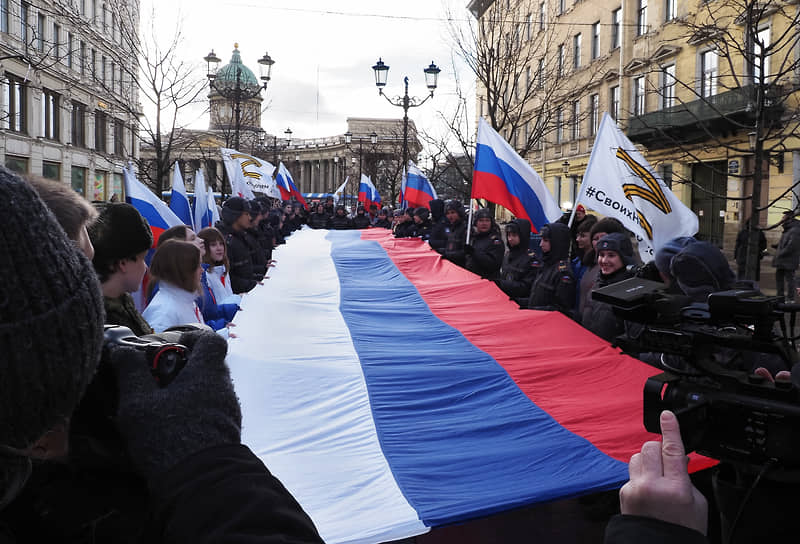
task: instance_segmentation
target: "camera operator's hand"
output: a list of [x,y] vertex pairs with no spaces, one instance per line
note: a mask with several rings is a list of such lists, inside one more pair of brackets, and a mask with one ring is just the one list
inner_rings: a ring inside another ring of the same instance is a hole
[[677,418],[671,411],[663,411],[660,417],[663,441],[659,442],[652,441],[644,444],[640,453],[635,454],[630,460],[629,467],[630,480],[620,490],[621,514],[649,517],[694,529],[705,535],[707,531],[707,518],[708,506],[705,497],[692,485],[688,473],[688,459],[685,454]]
[[186,365],[167,387],[159,387],[146,364],[143,352],[132,348],[118,347],[111,353],[111,362],[116,371],[119,390],[118,427],[126,442],[132,461],[147,479],[151,482],[194,453],[214,446],[241,443],[241,411],[225,360],[228,342],[217,334],[209,331],[192,331],[181,335],[179,342],[189,348],[190,354]]

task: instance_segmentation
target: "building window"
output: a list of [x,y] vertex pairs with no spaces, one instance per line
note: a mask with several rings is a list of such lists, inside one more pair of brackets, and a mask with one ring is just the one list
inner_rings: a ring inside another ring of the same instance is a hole
[[36,46],[38,51],[43,53],[45,50],[45,27],[46,21],[44,13],[38,13],[37,18],[37,27]]
[[544,32],[546,21],[546,2],[541,2],[539,6],[539,30]]
[[92,49],[91,52],[90,63],[91,61],[90,69],[90,73],[93,79],[96,79],[96,64],[97,64],[96,60],[97,55],[96,50]]
[[700,72],[701,76],[700,83],[700,96],[705,98],[713,96],[717,94],[718,64],[718,56],[716,50],[710,50],[700,53]]
[[7,33],[9,32],[9,0],[0,0],[0,32]]
[[0,127],[16,132],[26,132],[26,108],[27,104],[26,95],[26,86],[24,80],[8,73],[6,75],[7,82],[0,84],[2,88],[2,100],[3,110],[0,114]]
[[564,73],[564,45],[562,44],[558,46],[557,55],[557,75],[556,73],[557,78],[563,77]]
[[[770,28],[768,27],[759,30],[755,36],[755,40],[751,40],[752,44],[749,54],[752,59],[752,79],[754,84],[769,83],[769,53],[765,52],[770,45]],[[760,81],[763,73],[763,81]]]
[[86,43],[82,41],[80,43],[80,74],[84,76],[86,75],[87,61],[87,56]]
[[610,115],[616,122],[619,118],[620,104],[620,90],[619,86],[612,86],[609,91]]
[[634,78],[633,85],[633,114],[639,116],[645,113],[645,76],[639,76]]
[[581,34],[579,33],[573,36],[573,67],[576,69],[580,68],[581,62]]
[[28,3],[22,2],[20,5],[20,36],[22,41],[25,46],[29,45],[29,15],[30,7]]
[[67,34],[67,40],[66,44],[67,50],[66,55],[67,67],[73,70],[74,66],[73,46],[74,38],[71,32]]
[[530,66],[526,66],[526,93],[530,92],[532,81],[531,69]]
[[58,163],[43,161],[42,166],[42,175],[44,178],[56,180],[61,181],[61,165]]
[[105,153],[107,149],[106,141],[107,133],[107,118],[105,113],[99,110],[95,110],[95,150],[102,153]]
[[558,13],[559,15],[563,14],[566,10],[566,0],[558,0]]
[[563,140],[563,108],[558,108],[556,115],[556,144],[561,144]]
[[107,83],[107,77],[106,68],[107,60],[105,56],[101,56],[101,73],[100,75],[101,79],[101,83],[104,87]]
[[123,121],[118,119],[114,121],[114,154],[119,157],[123,157],[125,155],[124,136],[124,130],[125,126]]
[[59,141],[59,130],[60,96],[51,90],[45,88],[42,92],[42,136],[47,139]]
[[540,59],[538,62],[536,75],[535,76],[536,84],[537,88],[541,89],[544,85],[544,59]]
[[671,64],[663,67],[661,76],[662,78],[661,92],[662,102],[662,109],[672,108],[675,104],[675,89],[676,85],[675,70],[675,65]]
[[580,139],[580,102],[577,100],[572,102],[571,136],[571,138],[574,142]]
[[600,45],[600,21],[592,24],[592,31],[591,54],[591,59],[593,60],[599,57]]
[[61,29],[59,24],[55,23],[53,25],[53,51],[54,57],[57,61],[61,60],[61,50],[60,35]]
[[71,141],[72,145],[78,147],[85,148],[85,132],[86,110],[86,106],[80,102],[74,101],[72,103],[71,128]]
[[111,27],[110,36],[112,41],[115,42],[117,41],[117,31],[116,16],[114,12],[112,10],[111,15]]
[[527,16],[526,31],[526,38],[527,40],[531,40],[533,31],[533,15],[529,13]]
[[668,189],[672,189],[673,175],[673,166],[671,163],[661,164],[661,177]]
[[592,94],[589,98],[589,136],[594,137],[597,133],[599,126],[599,115],[600,111],[599,100],[599,94]]
[[673,20],[677,18],[677,0],[665,0],[665,21],[669,21]]
[[637,36],[643,35],[647,33],[647,0],[637,0],[636,23]]
[[612,11],[612,33],[611,48],[612,50],[616,48],[620,47],[621,37],[621,8],[616,8],[618,9]]
[[71,185],[72,189],[82,196],[85,196],[86,192],[86,183],[87,173],[86,168],[76,167],[78,166],[71,166]]
[[117,71],[116,64],[112,62],[110,68],[110,78],[111,76],[110,86],[111,92],[114,93],[116,92],[116,85],[117,81],[116,72]]
[[23,157],[17,157],[9,155],[6,155],[5,166],[10,170],[19,174],[25,175],[28,174],[28,166],[29,162],[27,158]]
[[108,11],[107,7],[105,3],[103,3],[102,8],[102,24],[103,32],[107,34],[108,32]]

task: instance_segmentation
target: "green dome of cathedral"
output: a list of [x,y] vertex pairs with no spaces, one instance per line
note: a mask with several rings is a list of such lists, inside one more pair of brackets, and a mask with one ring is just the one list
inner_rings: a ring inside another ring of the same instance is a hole
[[240,72],[241,88],[257,88],[261,86],[258,80],[252,71],[242,63],[241,57],[238,48],[238,44],[235,44],[230,63],[222,67],[216,72],[215,85],[233,89],[236,86],[237,72]]

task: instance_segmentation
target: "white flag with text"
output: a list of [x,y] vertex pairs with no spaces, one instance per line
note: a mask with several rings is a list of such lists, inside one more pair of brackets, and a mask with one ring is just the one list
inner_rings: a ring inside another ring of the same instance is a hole
[[267,161],[236,150],[227,148],[220,148],[227,174],[231,183],[233,194],[249,199],[255,198],[254,191],[272,198],[281,199],[281,195],[273,176],[276,167]]

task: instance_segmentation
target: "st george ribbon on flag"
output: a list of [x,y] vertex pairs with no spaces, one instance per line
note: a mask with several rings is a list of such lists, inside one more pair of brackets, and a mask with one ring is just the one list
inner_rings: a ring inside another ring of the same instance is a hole
[[422,207],[430,209],[430,201],[438,198],[435,189],[423,172],[415,165],[413,161],[409,161],[408,171],[401,190],[401,202],[407,206],[416,207]]
[[293,197],[302,204],[305,209],[308,210],[308,206],[302,194],[297,188],[289,171],[283,162],[280,161],[276,178],[276,182],[281,195],[282,200],[289,200]]
[[281,194],[273,177],[276,168],[269,162],[239,151],[227,148],[220,148],[227,174],[231,182],[233,195],[249,199],[255,198],[254,192],[258,192],[272,198],[281,199]]
[[558,204],[536,171],[481,117],[479,121],[471,199],[483,198],[501,205],[508,209],[518,218],[528,219],[537,233],[544,225],[558,219],[562,215]]
[[179,161],[175,161],[172,179],[172,189],[170,199],[169,209],[173,211],[181,220],[185,225],[192,226],[194,225],[190,203],[182,175],[180,170]]
[[639,252],[644,263],[653,260],[656,251],[672,238],[695,235],[699,226],[698,216],[673,194],[608,114],[604,113],[593,147],[579,194],[575,202],[606,216],[615,217],[637,237]]

